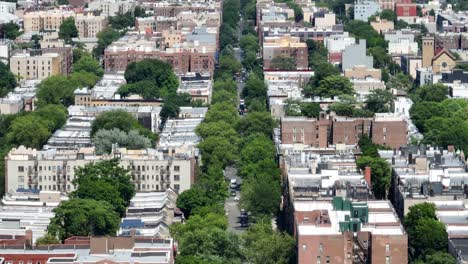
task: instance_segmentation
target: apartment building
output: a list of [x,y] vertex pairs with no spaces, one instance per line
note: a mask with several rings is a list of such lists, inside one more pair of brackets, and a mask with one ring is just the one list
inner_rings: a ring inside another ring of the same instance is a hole
[[359,0],[355,2],[354,7],[354,19],[363,21],[367,22],[369,18],[369,17],[381,12],[381,7],[379,3],[375,1],[371,0]]
[[134,9],[136,5],[135,1],[113,0],[96,0],[89,3],[88,7],[90,11],[100,11],[102,16],[108,17],[117,15],[119,13],[125,13]]
[[341,263],[345,264],[358,263],[375,263],[398,264],[408,262],[408,241],[407,236],[390,202],[386,201],[370,201],[364,202],[347,199],[337,196],[331,201],[294,201],[295,235],[297,239],[297,255],[299,264],[314,263]]
[[65,59],[58,53],[44,53],[40,50],[32,50],[28,52],[25,49],[24,52],[15,54],[10,58],[10,70],[14,75],[19,76],[24,80],[41,80],[47,78],[51,76],[56,75],[68,74],[62,66]]
[[122,236],[129,236],[133,233],[146,237],[169,237],[169,226],[176,222],[181,222],[181,217],[175,215],[181,215],[181,211],[177,209],[176,204],[178,195],[171,188],[164,191],[154,192],[137,192],[130,202],[130,204],[127,208],[125,215],[122,219],[118,233]]
[[284,144],[300,144],[309,145],[317,147],[327,147],[329,144],[334,145],[339,144],[352,145],[356,145],[362,135],[366,135],[370,137],[374,143],[396,148],[407,145],[408,136],[407,135],[407,122],[404,117],[396,114],[378,114],[373,118],[326,117],[324,113],[319,119],[300,117],[286,117],[281,119],[281,142]]
[[63,21],[69,17],[74,17],[77,15],[72,11],[63,10],[57,9],[52,10],[42,11],[34,11],[25,13],[23,17],[24,25],[24,32],[26,33],[30,32],[49,31],[58,31]]
[[93,38],[97,37],[97,34],[101,31],[107,26],[108,22],[107,17],[101,15],[99,16],[94,16],[94,15],[90,13],[85,15],[81,14],[78,14],[75,18],[75,24],[78,30],[80,39],[81,38]]
[[438,206],[447,205],[448,203],[457,201],[466,204],[468,203],[468,190],[465,183],[468,182],[468,173],[465,169],[464,159],[464,155],[456,152],[453,146],[450,146],[446,149],[434,147],[420,146],[409,146],[398,150],[390,151],[379,150],[379,155],[386,160],[392,168],[393,183],[390,190],[392,201],[400,218],[404,217],[409,212],[409,208],[414,205],[426,202],[431,202]]
[[345,69],[344,72],[344,76],[351,79],[365,79],[370,77],[379,80],[381,80],[381,71],[380,69],[368,68],[364,66],[361,66],[357,65],[350,69]]
[[308,69],[308,51],[306,43],[300,41],[299,37],[294,37],[290,35],[285,35],[277,37],[265,37],[263,44],[263,65],[264,69],[271,69],[273,65],[272,66],[272,61],[276,58],[284,57],[289,58],[293,58],[296,63],[296,69]]
[[8,2],[0,1],[0,13],[3,14],[7,13],[11,14],[15,14],[16,10],[16,3],[14,2]]
[[140,61],[146,59],[158,59],[166,62],[172,65],[175,72],[181,74],[185,74],[189,72],[208,73],[213,75],[215,63],[215,57],[217,48],[216,43],[204,44],[196,41],[192,42],[185,42],[172,48],[161,49],[155,45],[154,41],[146,40],[143,35],[127,35],[116,41],[106,48],[104,55],[104,63],[106,72],[113,72],[124,71],[129,63]]
[[148,238],[137,236],[128,236],[126,237],[71,237],[65,240],[63,244],[35,246],[33,247],[25,243],[19,246],[8,246],[0,251],[0,260],[4,263],[18,264],[23,263],[65,263],[74,264],[87,263],[91,264],[108,263],[122,264],[129,263],[145,263],[174,264],[174,244],[171,238],[162,239],[160,238]]
[[368,68],[373,68],[373,55],[367,55],[366,40],[360,39],[358,43],[350,45],[345,48],[342,53],[342,67],[343,71],[348,69],[352,69],[354,66],[359,65],[365,66]]
[[186,154],[175,154],[171,156],[165,155],[161,152],[153,149],[130,150],[123,148],[115,149],[112,154],[99,156],[94,154],[94,148],[36,150],[36,149],[21,147],[11,149],[5,160],[5,188],[6,192],[20,188],[69,192],[73,191],[75,187],[72,183],[75,173],[75,169],[89,163],[118,158],[120,165],[131,172],[131,180],[137,191],[156,191],[171,188],[178,192],[189,189],[195,180],[195,166],[196,162],[194,157]]

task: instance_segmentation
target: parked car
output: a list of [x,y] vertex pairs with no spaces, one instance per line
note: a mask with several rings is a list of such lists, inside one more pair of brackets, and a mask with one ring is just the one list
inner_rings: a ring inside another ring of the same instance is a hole
[[231,196],[234,197],[237,195],[236,191],[231,191]]

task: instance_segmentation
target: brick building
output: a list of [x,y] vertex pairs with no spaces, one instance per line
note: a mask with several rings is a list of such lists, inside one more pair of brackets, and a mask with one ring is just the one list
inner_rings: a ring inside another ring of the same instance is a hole
[[357,118],[337,117],[330,119],[322,115],[320,119],[300,117],[286,117],[281,119],[281,142],[284,144],[297,144],[297,143],[319,147],[326,147],[330,144],[334,145],[339,144],[353,145],[358,143],[359,139],[362,135],[366,135],[370,137],[374,143],[385,145],[394,148],[398,148],[407,144],[407,123],[403,116],[391,114],[376,114],[375,118]]
[[212,74],[214,70],[216,49],[216,42],[212,45],[205,45],[195,42],[187,42],[180,44],[176,47],[163,49],[157,47],[154,41],[146,38],[144,35],[137,35],[129,36],[127,35],[110,45],[104,52],[104,64],[106,72],[112,72],[125,71],[129,63],[141,61],[145,59],[158,59],[166,62],[172,65],[176,73],[184,74],[188,72],[195,72]]
[[69,17],[75,17],[75,13],[71,11],[59,10],[55,10],[41,11],[36,11],[25,13],[23,17],[24,25],[24,32],[35,32],[51,30],[59,30],[60,26],[65,19]]
[[290,35],[282,35],[284,36],[272,37],[265,37],[263,44],[263,55],[264,69],[272,69],[272,60],[280,57],[293,58],[296,63],[296,69],[308,69],[308,49],[306,43],[300,42],[299,37],[293,37]]
[[59,244],[36,246],[32,249],[26,249],[24,247],[9,247],[3,248],[0,252],[0,263],[16,264],[29,263],[39,264],[54,263],[68,263],[72,264],[85,263],[113,263],[117,264],[132,263],[138,264],[143,263],[149,263],[174,264],[174,247],[172,239],[159,239],[127,236],[125,237],[72,237],[65,240],[64,244]]
[[359,142],[359,138],[363,135],[370,135],[371,133],[372,118],[355,118],[337,117],[333,120],[332,135],[332,144],[336,145],[337,144],[355,145]]
[[286,117],[281,119],[281,139],[283,144],[291,144],[298,143],[320,147],[327,147],[328,143],[329,134],[330,126],[330,120],[323,118],[318,120],[314,118],[296,117]]
[[294,212],[295,234],[297,238],[297,255],[299,264],[320,263],[339,263],[343,264],[360,263],[372,263],[399,264],[408,262],[407,236],[394,211],[390,201],[378,201],[356,202],[338,197],[334,197],[332,201],[294,201]]
[[98,33],[104,29],[107,25],[108,24],[107,17],[103,16],[95,16],[91,14],[84,15],[80,14],[78,14],[75,18],[75,24],[79,33],[79,37],[82,38],[95,38]]

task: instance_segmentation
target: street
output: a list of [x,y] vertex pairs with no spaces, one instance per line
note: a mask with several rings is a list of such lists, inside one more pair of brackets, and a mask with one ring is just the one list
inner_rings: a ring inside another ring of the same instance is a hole
[[[225,210],[228,221],[228,229],[235,233],[242,233],[246,228],[240,226],[239,219],[240,214],[239,201],[235,201],[233,196],[229,195],[231,196],[225,200]],[[227,167],[225,170],[225,179],[230,182],[231,179],[236,179],[238,184],[241,184],[242,180],[237,174],[237,169],[233,167]],[[240,188],[237,188],[236,193],[236,197],[240,197]],[[229,193],[233,190],[230,188]]]

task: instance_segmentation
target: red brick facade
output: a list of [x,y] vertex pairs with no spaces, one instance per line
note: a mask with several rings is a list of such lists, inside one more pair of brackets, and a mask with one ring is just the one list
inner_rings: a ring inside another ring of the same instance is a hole
[[393,148],[399,148],[407,144],[407,125],[406,121],[393,119],[386,120],[367,118],[350,118],[340,117],[330,120],[324,118],[320,120],[301,117],[296,118],[292,117],[288,117],[281,120],[281,140],[283,144],[293,144],[298,143],[320,147],[326,147],[330,144],[334,145],[339,144],[354,145],[358,143],[359,139],[362,135],[366,135],[370,137],[374,143],[384,145]]
[[105,71],[110,72],[124,71],[131,62],[137,62],[146,59],[158,59],[166,62],[172,65],[175,72],[179,73],[196,72],[213,74],[215,62],[215,56],[214,52],[197,50],[193,49],[194,50],[183,50],[179,52],[154,51],[132,50],[106,50],[104,56]]

